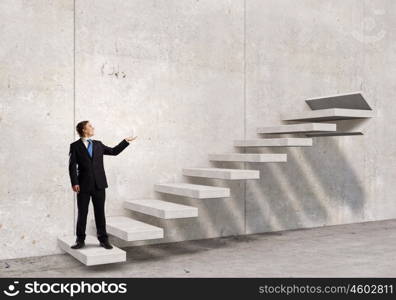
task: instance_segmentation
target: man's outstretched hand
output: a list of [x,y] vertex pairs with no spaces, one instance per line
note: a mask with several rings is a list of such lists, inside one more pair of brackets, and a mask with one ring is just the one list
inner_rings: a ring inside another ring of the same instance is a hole
[[132,137],[133,136],[125,138],[126,141],[130,142],[136,139],[137,137],[138,136]]
[[73,191],[75,192],[79,192],[80,190],[80,186],[79,185],[76,185],[72,186]]

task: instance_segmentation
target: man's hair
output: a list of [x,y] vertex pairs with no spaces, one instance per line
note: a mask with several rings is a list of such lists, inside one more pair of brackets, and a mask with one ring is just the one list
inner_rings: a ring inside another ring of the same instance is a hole
[[76,127],[76,129],[80,137],[83,137],[84,133],[83,134],[83,130],[85,126],[89,121],[88,120],[84,120],[84,121],[79,122]]

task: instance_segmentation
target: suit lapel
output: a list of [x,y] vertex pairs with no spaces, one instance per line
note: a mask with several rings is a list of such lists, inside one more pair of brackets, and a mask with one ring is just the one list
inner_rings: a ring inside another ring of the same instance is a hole
[[93,139],[92,141],[92,159],[93,161],[96,151],[96,143]]

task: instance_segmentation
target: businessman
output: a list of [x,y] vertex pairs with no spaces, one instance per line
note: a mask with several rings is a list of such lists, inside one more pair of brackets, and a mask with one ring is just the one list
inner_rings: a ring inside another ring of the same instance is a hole
[[94,134],[94,128],[89,121],[82,121],[77,124],[76,130],[81,138],[70,144],[69,157],[69,174],[73,191],[77,193],[77,200],[78,214],[76,228],[76,243],[70,247],[76,249],[85,247],[85,235],[87,217],[90,198],[92,197],[92,201],[94,208],[94,214],[98,239],[102,247],[109,249],[113,248],[109,242],[106,230],[105,209],[105,190],[108,186],[103,163],[103,155],[117,155],[123,151],[136,137],[129,137],[122,140],[119,144],[112,148],[105,145],[100,141],[91,139]]

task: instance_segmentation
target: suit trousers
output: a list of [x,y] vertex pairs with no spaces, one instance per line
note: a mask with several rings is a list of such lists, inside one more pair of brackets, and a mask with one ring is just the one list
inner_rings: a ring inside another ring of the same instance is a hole
[[89,205],[90,199],[92,196],[92,201],[94,208],[94,214],[97,233],[97,237],[99,241],[104,241],[108,239],[108,236],[106,231],[105,208],[105,189],[97,189],[96,186],[89,191],[80,192],[77,193],[77,199],[78,213],[76,229],[77,240],[84,241],[86,236],[85,232]]

